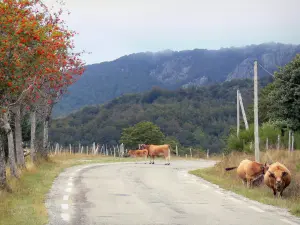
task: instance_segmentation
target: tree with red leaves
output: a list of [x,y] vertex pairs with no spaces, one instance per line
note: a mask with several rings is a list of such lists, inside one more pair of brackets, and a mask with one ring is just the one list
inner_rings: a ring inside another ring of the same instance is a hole
[[[0,98],[1,118],[2,126],[7,133],[9,150],[9,158],[11,173],[18,178],[18,176],[15,164],[14,149],[14,143],[10,125],[11,111],[15,111],[16,138],[17,154],[24,154],[21,145],[22,138],[20,135],[20,105],[25,103],[29,105],[31,110],[32,126],[31,139],[31,157],[35,161],[35,149],[34,145],[35,131],[35,113],[41,99],[45,97],[50,106],[65,90],[68,86],[75,82],[84,70],[84,63],[81,61],[79,53],[73,53],[74,46],[72,38],[76,33],[68,29],[60,18],[63,11],[61,10],[57,13],[53,13],[39,0],[3,0],[0,4]],[[21,157],[16,161],[20,164],[24,164],[24,158]]]

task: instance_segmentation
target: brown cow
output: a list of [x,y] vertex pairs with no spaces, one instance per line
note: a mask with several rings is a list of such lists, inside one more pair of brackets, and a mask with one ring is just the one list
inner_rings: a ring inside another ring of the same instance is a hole
[[[154,164],[154,160],[155,156],[159,156],[163,155],[164,156],[166,161],[165,165],[170,165],[170,145],[166,144],[162,145],[150,145],[142,144],[140,147],[148,150],[148,156],[150,156],[150,163],[148,164]],[[152,157],[152,161],[151,163],[151,159]]]
[[148,154],[148,150],[146,149],[140,149],[138,150],[128,150],[128,155],[132,157],[143,157],[145,158],[145,162],[146,161]]
[[247,185],[248,188],[252,187],[254,182],[262,177],[268,169],[269,165],[267,163],[263,164],[253,161],[246,159],[241,161],[238,167],[235,167],[225,168],[226,172],[227,171],[237,168],[237,175],[241,178],[244,185],[248,184]]
[[277,162],[271,165],[270,166],[267,172],[264,176],[264,182],[267,186],[273,190],[274,197],[275,196],[280,194],[280,197],[282,197],[282,194],[285,188],[290,185],[291,179],[291,172],[282,164],[278,162]]

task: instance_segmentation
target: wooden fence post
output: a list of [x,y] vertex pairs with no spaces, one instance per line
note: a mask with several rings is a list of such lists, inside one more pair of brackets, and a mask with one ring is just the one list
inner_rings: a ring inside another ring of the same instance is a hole
[[288,144],[288,150],[291,151],[291,130],[289,130]]
[[291,143],[292,141],[291,146],[291,151],[294,151],[294,132],[292,132],[292,139]]

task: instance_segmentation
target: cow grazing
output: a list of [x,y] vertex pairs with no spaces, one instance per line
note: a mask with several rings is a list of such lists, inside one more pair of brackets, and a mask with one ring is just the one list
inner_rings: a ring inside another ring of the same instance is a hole
[[129,156],[137,158],[138,157],[143,157],[145,158],[145,162],[146,161],[148,154],[148,150],[146,149],[141,149],[139,150],[129,150],[128,153]]
[[[154,164],[154,160],[155,156],[164,156],[166,161],[165,165],[170,165],[170,145],[166,144],[162,145],[150,145],[142,144],[141,147],[148,150],[148,156],[150,156],[150,163],[148,164]],[[152,157],[152,162],[151,160]]]
[[290,185],[291,179],[291,172],[282,164],[278,162],[277,162],[271,165],[270,166],[267,172],[264,176],[264,182],[267,186],[273,190],[274,197],[275,195],[282,197],[282,194],[285,188]]
[[260,179],[260,181],[262,177],[268,169],[269,165],[267,163],[263,164],[253,161],[246,159],[241,161],[238,167],[233,167],[225,168],[226,171],[232,170],[236,168],[237,168],[237,174],[240,179],[242,179],[243,184],[246,185],[246,183],[248,188],[253,187],[254,186],[252,185]]

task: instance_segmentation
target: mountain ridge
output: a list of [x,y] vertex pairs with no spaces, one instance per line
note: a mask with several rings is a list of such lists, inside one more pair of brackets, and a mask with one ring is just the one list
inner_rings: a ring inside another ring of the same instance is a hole
[[[278,69],[278,66],[283,66],[294,58],[297,53],[300,53],[300,45],[284,44],[271,42],[258,45],[251,45],[240,47],[222,48],[218,50],[198,49],[178,51],[166,50],[155,52],[143,52],[126,55],[112,61],[87,65],[85,74],[81,79],[69,88],[70,94],[63,97],[61,101],[54,108],[53,113],[53,117],[63,116],[79,109],[84,106],[90,105],[101,104],[127,93],[140,93],[149,90],[154,86],[174,90],[182,87],[186,88],[192,86],[205,86],[235,79],[253,78],[253,61],[257,59],[262,66],[272,73]],[[259,76],[265,76],[267,73],[259,67]]]

